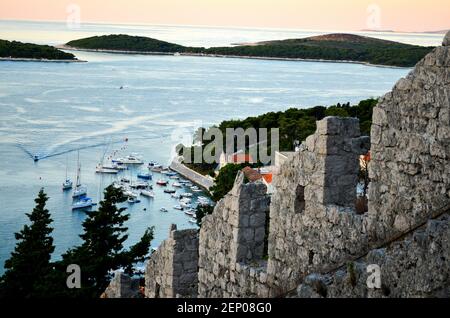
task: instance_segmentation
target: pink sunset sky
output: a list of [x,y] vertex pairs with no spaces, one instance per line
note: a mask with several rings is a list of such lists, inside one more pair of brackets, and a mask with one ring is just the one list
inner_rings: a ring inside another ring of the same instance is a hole
[[82,22],[101,22],[192,25],[227,26],[281,28],[337,30],[350,30],[373,29],[403,31],[430,31],[450,29],[450,0],[442,0],[316,0],[312,1],[292,0],[103,0],[0,0],[0,19],[17,20],[50,20],[65,21],[69,18],[68,8],[74,8],[69,4],[75,4]]

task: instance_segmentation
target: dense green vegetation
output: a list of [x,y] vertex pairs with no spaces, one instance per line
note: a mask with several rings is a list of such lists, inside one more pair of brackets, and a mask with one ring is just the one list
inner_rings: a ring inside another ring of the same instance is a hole
[[[127,228],[123,224],[129,219],[129,215],[124,213],[125,209],[116,206],[126,200],[122,192],[111,186],[104,191],[104,199],[100,204],[97,211],[87,212],[88,216],[83,224],[82,244],[67,251],[59,261],[51,262],[50,257],[54,250],[53,241],[50,235],[52,230],[49,226],[51,222],[49,211],[45,209],[47,198],[42,189],[36,201],[36,207],[31,214],[27,214],[32,225],[25,225],[22,231],[16,234],[17,245],[9,260],[5,262],[6,273],[0,278],[0,298],[42,298],[65,297],[98,298],[107,286],[111,277],[112,271],[122,268],[129,274],[133,274],[133,264],[144,260],[145,256],[149,253],[150,243],[153,238],[153,228],[147,229],[139,242],[127,249],[123,249],[123,243],[128,239]],[[69,289],[66,282],[70,273],[67,273],[68,265],[75,264],[79,266],[81,271],[81,288]]]
[[0,57],[7,58],[23,58],[36,59],[59,60],[75,60],[76,58],[73,54],[64,52],[55,48],[51,46],[26,43],[21,42],[13,41],[0,40]]
[[183,46],[162,41],[146,37],[132,36],[120,34],[116,35],[96,36],[67,42],[67,46],[78,48],[89,49],[119,50],[124,51],[153,52],[168,53],[185,52],[188,48]]
[[412,67],[429,52],[434,48],[430,47],[425,47],[401,43],[351,35],[343,35],[339,38],[331,36],[316,37],[301,39],[295,39],[279,41],[264,42],[257,45],[253,45],[230,47],[223,47],[211,48],[206,51],[210,54],[263,57],[312,59],[365,62],[378,65],[384,65],[406,67]]
[[66,45],[84,49],[96,49],[169,53],[187,53],[221,55],[231,56],[310,59],[366,62],[373,64],[394,66],[411,67],[431,51],[433,47],[425,47],[347,34],[332,34],[315,37],[263,42],[247,45],[205,48],[201,47],[187,47],[150,38],[125,35],[116,35],[98,36],[72,41]]

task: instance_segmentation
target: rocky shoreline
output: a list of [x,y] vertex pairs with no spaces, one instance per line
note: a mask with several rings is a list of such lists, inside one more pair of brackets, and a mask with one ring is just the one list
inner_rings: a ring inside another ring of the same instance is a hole
[[73,60],[53,60],[47,59],[27,58],[22,58],[4,57],[0,57],[0,61],[5,61],[24,62],[37,62],[56,63],[83,63],[88,61],[86,61],[77,59]]

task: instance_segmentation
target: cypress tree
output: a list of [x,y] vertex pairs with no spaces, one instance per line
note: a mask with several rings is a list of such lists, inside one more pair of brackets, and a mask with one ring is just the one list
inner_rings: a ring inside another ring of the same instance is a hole
[[30,221],[30,225],[25,225],[21,231],[14,234],[17,241],[16,246],[10,257],[5,263],[6,272],[0,279],[0,289],[3,297],[22,298],[41,297],[45,297],[45,289],[46,280],[52,271],[52,266],[50,262],[51,255],[55,248],[53,244],[53,239],[50,235],[53,230],[50,226],[52,220],[49,212],[46,208],[46,203],[48,199],[42,188],[35,200],[36,205],[32,212],[26,214]]
[[149,251],[150,244],[153,237],[153,228],[147,229],[139,242],[127,250],[123,249],[123,243],[127,240],[128,236],[126,233],[128,228],[123,225],[129,218],[129,214],[124,214],[125,208],[116,206],[126,200],[122,191],[111,186],[104,190],[104,199],[100,203],[97,211],[88,212],[88,217],[83,223],[83,233],[79,236],[84,240],[81,245],[70,250],[63,255],[63,261],[57,266],[63,269],[70,264],[76,264],[80,266],[81,272],[81,289],[69,291],[69,295],[73,297],[98,297],[106,288],[111,278],[112,271],[122,268],[132,273],[132,263],[142,261]]

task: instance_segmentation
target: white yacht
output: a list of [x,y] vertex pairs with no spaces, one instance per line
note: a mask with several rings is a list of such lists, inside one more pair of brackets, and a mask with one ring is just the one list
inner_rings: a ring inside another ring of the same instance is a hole
[[175,182],[171,185],[174,187],[181,188],[182,186],[180,183],[176,182]]
[[144,164],[143,160],[140,158],[135,154],[130,154],[124,158],[120,158],[113,161],[114,162],[119,164],[123,164],[127,165],[128,164],[136,164],[141,165],[139,164]]
[[96,173],[105,174],[117,174],[119,171],[116,169],[110,167],[106,167],[101,164],[98,164],[96,167]]
[[149,190],[142,190],[141,193],[141,195],[151,198],[154,198],[155,195],[153,191]]
[[72,210],[84,209],[92,207],[93,205],[92,199],[88,198],[81,198],[79,201],[75,202],[72,206]]

